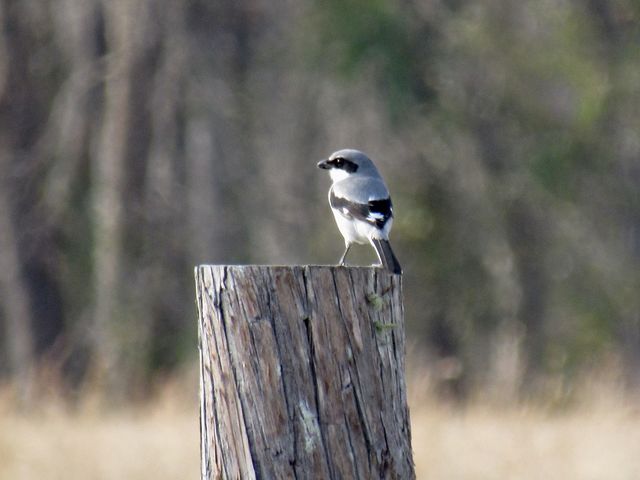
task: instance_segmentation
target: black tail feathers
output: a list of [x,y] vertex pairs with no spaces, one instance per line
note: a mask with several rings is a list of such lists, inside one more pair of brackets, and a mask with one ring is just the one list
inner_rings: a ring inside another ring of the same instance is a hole
[[397,274],[402,274],[402,269],[394,253],[388,240],[373,238],[371,242],[376,251],[382,266],[392,273]]

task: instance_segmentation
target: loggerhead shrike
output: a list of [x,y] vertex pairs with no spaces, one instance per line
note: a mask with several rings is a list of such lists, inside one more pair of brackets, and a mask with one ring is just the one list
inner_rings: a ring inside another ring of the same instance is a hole
[[328,159],[320,161],[317,165],[319,168],[328,170],[333,183],[329,191],[329,202],[339,229],[344,238],[346,248],[338,263],[344,265],[346,256],[353,243],[363,244],[370,243],[374,248],[383,267],[395,274],[402,274],[402,269],[390,245],[388,237],[393,221],[392,203],[386,185],[372,161],[361,150],[345,149],[333,153]]

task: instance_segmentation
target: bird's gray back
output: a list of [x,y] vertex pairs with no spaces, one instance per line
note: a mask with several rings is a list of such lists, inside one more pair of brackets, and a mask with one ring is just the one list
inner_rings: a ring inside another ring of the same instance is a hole
[[366,204],[371,200],[379,200],[389,198],[389,193],[384,183],[381,178],[354,176],[335,183],[332,188],[334,194],[340,197],[346,198],[353,202]]

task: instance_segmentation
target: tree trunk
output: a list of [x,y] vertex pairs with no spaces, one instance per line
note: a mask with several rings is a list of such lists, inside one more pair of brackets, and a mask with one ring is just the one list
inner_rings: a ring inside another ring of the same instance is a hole
[[[20,400],[26,403],[30,401],[33,387],[32,368],[34,364],[34,341],[31,314],[29,306],[29,295],[28,288],[23,276],[18,246],[20,241],[11,217],[12,211],[9,195],[9,187],[5,179],[0,179],[0,331],[4,320],[4,341],[0,342],[0,346],[6,348],[9,371],[19,389]],[[9,154],[0,141],[0,171],[9,172]]]
[[94,372],[107,385],[107,389],[119,396],[124,392],[125,376],[117,364],[119,356],[115,320],[119,315],[119,286],[123,253],[122,238],[125,215],[124,199],[126,160],[130,124],[131,84],[131,73],[137,50],[134,38],[138,25],[134,22],[136,7],[124,0],[111,1],[103,0],[105,16],[105,33],[110,50],[106,76],[104,110],[100,135],[92,166],[93,222],[93,252],[94,294],[92,340]]
[[415,479],[410,442],[410,428],[404,376],[405,349],[401,278],[378,268],[230,266],[199,266],[195,271],[199,314],[201,405],[201,457],[202,479],[300,478],[319,479]]

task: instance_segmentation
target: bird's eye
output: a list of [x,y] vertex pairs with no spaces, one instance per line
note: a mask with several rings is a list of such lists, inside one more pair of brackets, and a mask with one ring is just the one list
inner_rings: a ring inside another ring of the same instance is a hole
[[340,157],[339,157],[335,159],[335,164],[337,167],[341,167],[344,163],[344,159]]

